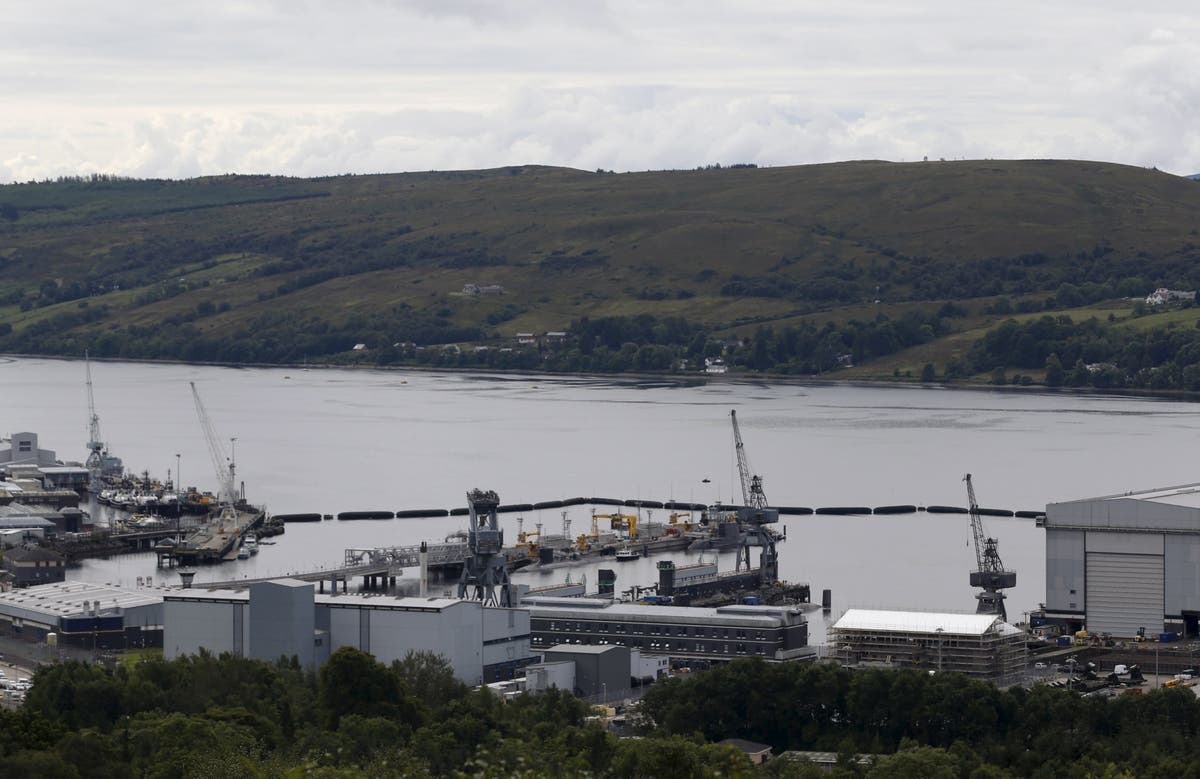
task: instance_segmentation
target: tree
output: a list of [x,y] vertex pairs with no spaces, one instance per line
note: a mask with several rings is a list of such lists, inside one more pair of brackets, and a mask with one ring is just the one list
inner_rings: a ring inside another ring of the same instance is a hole
[[936,369],[933,363],[926,363],[921,370],[920,381],[925,382],[932,382],[936,380]]
[[867,779],[956,779],[959,775],[959,762],[954,756],[939,748],[919,746],[879,758],[866,775]]
[[436,712],[465,697],[470,689],[455,677],[453,668],[445,657],[428,651],[409,651],[403,659],[394,661],[391,668],[392,672],[402,680],[411,694],[417,699]]
[[1062,386],[1064,379],[1064,373],[1062,364],[1057,354],[1051,353],[1047,358],[1045,364],[1045,383],[1047,387],[1057,387]]
[[406,689],[399,677],[368,654],[351,647],[343,647],[335,652],[320,670],[318,701],[330,728],[336,728],[341,718],[349,713],[368,717],[388,717],[416,727],[420,724],[416,704],[408,697]]

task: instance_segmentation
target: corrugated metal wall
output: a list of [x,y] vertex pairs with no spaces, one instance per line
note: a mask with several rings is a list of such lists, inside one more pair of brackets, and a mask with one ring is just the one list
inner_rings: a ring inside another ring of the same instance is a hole
[[1109,633],[1118,637],[1133,637],[1141,627],[1149,634],[1156,634],[1163,629],[1164,599],[1164,562],[1162,554],[1124,554],[1108,552],[1087,552],[1087,629],[1093,633]]

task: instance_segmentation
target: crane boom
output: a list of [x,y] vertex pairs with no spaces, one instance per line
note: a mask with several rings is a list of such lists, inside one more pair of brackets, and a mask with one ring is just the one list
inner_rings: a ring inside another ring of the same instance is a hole
[[973,486],[971,474],[967,473],[963,478],[967,485],[970,519],[973,535],[974,548],[977,562],[977,570],[981,571],[985,569],[984,549],[986,544],[981,518],[978,511],[978,505]]
[[970,521],[973,535],[977,566],[970,574],[970,584],[982,590],[975,595],[978,602],[977,613],[997,614],[1007,621],[1003,589],[1014,587],[1016,582],[1016,573],[1005,569],[998,552],[997,539],[985,537],[980,513],[973,486],[971,474],[967,473],[963,478],[967,485]]
[[231,505],[237,502],[238,497],[235,485],[235,462],[225,452],[211,420],[204,406],[194,382],[190,382],[197,412],[203,433],[204,433],[217,478],[220,492],[219,499]]
[[90,359],[85,351],[86,386],[87,390],[89,421],[89,433],[88,448],[90,452],[86,464],[88,468],[98,473],[102,466],[102,455],[105,445],[101,438],[98,413],[96,414],[90,364]]
[[736,417],[736,410],[731,410],[731,417],[735,442],[735,450],[737,459],[744,506],[758,509],[767,508],[767,501],[762,486],[762,480],[760,476],[752,474],[745,451]]

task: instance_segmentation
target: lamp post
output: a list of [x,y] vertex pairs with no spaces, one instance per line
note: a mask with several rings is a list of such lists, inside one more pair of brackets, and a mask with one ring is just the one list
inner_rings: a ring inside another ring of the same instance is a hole
[[606,706],[607,700],[606,683],[602,682],[602,701]]
[[1159,667],[1159,643],[1155,642],[1155,689],[1160,688]]
[[1067,658],[1067,664],[1069,668],[1069,675],[1067,685],[1068,690],[1073,689],[1073,681],[1075,666],[1077,661],[1075,656],[1072,655]]
[[941,627],[937,627],[935,631],[937,635],[938,643],[937,671],[940,673],[943,669],[943,637],[944,629]]
[[181,531],[181,512],[182,514],[181,499],[182,482],[181,473],[181,454],[176,452],[175,456],[177,461],[177,465],[175,475],[176,482],[175,486],[176,506],[176,538],[179,539]]

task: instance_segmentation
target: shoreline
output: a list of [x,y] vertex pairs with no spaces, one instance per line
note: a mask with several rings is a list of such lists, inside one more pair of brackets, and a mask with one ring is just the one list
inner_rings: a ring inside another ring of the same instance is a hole
[[[1200,401],[1200,391],[1115,388],[1101,390],[1090,387],[1049,387],[1040,384],[1018,385],[969,382],[924,382],[912,379],[897,379],[893,377],[841,379],[821,376],[800,376],[789,374],[698,374],[626,372],[622,373],[556,372],[479,368],[450,368],[429,366],[310,363],[238,363],[139,358],[88,357],[92,361],[110,363],[132,363],[148,365],[187,365],[241,369],[369,370],[396,372],[545,377],[549,379],[576,378],[588,379],[671,382],[692,385],[718,383],[799,386],[803,385],[884,388],[923,388],[1020,393],[1025,392],[1120,398],[1142,398],[1192,403]],[[44,359],[71,362],[82,361],[79,357],[37,354],[0,354],[0,360]]]

